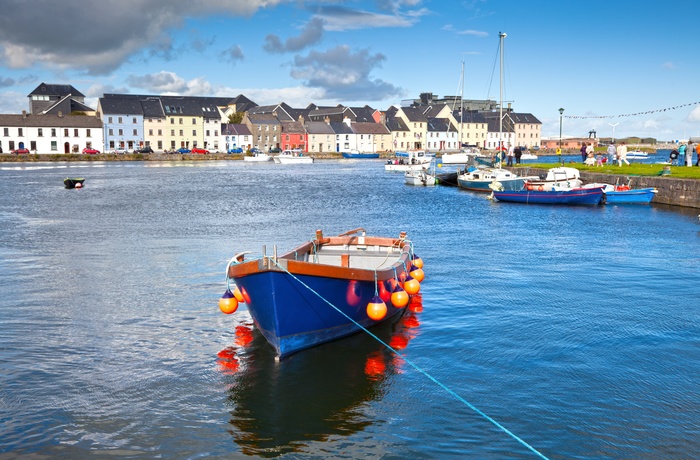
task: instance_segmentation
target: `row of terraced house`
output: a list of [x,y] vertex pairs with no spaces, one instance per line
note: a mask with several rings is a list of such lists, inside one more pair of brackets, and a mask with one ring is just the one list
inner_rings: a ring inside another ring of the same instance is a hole
[[[354,149],[367,152],[389,152],[405,150],[458,151],[462,145],[472,145],[485,149],[495,149],[500,141],[530,148],[538,148],[541,142],[541,122],[530,113],[515,113],[510,107],[500,110],[475,110],[454,108],[454,104],[417,100],[409,106],[393,107],[381,112],[368,106],[360,107],[335,106],[324,107],[311,104],[304,109],[294,108],[285,103],[262,107],[242,95],[234,97],[211,97],[103,94],[94,110],[85,104],[85,96],[72,86],[41,83],[29,96],[29,112],[0,115],[0,149],[5,152],[23,148],[39,153],[77,153],[88,147],[107,152],[119,149],[134,150],[150,146],[155,152],[196,147],[226,152],[257,148],[263,151],[274,149],[300,149],[306,152],[340,152]],[[229,117],[237,113],[242,114],[242,123],[229,123]]]

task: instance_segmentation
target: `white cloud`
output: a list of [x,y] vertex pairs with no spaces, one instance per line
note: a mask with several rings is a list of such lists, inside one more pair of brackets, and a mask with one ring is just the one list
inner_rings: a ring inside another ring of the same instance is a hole
[[692,109],[688,116],[688,120],[694,122],[700,122],[700,105],[696,105],[694,109]]

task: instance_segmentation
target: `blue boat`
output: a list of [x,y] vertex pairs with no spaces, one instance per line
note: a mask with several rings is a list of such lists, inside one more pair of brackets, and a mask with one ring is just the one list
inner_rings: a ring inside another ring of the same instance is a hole
[[639,189],[621,190],[609,191],[605,191],[605,195],[604,199],[606,204],[649,204],[652,200],[657,192],[657,189],[653,188],[643,188]]
[[537,179],[534,176],[522,177],[506,169],[483,167],[476,168],[470,167],[467,171],[457,176],[457,183],[461,188],[472,191],[489,192],[494,188],[502,190],[519,190],[523,188],[527,180]]
[[[266,256],[264,248],[262,258],[245,261],[243,253],[234,257],[227,268],[227,277],[233,280],[254,321],[255,325],[281,358],[298,351],[361,331],[361,327],[368,328],[403,311],[405,306],[394,306],[392,302],[392,288],[398,280],[405,279],[412,266],[412,246],[403,231],[397,238],[366,236],[364,229],[357,229],[332,237],[325,237],[319,229],[315,238],[280,256]],[[385,315],[377,320],[369,317],[368,304],[375,302],[377,293],[386,305]],[[408,294],[404,292],[404,296],[408,302]]]
[[355,149],[345,152],[341,152],[343,158],[350,159],[374,159],[379,158],[379,153],[361,152]]
[[642,188],[636,189],[632,188],[628,185],[620,185],[614,186],[610,184],[596,183],[592,184],[586,184],[583,188],[591,188],[602,187],[604,193],[603,202],[607,204],[649,204],[652,200],[657,192],[658,192],[656,188]]
[[532,204],[584,205],[596,205],[600,204],[603,198],[603,187],[580,188],[553,190],[541,190],[524,188],[524,189],[513,191],[493,191],[493,196],[497,201],[521,203]]

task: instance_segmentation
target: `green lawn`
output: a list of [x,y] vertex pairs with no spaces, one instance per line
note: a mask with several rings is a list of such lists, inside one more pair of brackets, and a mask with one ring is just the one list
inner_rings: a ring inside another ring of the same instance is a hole
[[[576,168],[582,171],[587,171],[599,173],[650,176],[655,176],[660,175],[665,165],[659,164],[649,164],[631,163],[629,166],[623,163],[623,167],[608,165],[600,167],[591,166],[587,166],[580,163],[568,163],[564,166]],[[700,179],[700,167],[670,166],[671,172],[671,177],[680,178],[685,178]],[[518,167],[529,167],[534,168],[549,169],[556,166],[551,163],[532,163],[534,164],[521,165]]]

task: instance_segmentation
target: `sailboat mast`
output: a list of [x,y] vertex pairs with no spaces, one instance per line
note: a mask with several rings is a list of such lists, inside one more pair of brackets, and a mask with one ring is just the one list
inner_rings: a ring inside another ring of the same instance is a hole
[[500,86],[499,119],[499,148],[503,147],[502,135],[503,129],[503,70],[504,40],[507,34],[499,31],[500,47],[499,45],[500,53],[500,77],[499,82]]
[[460,120],[458,138],[459,145],[458,146],[458,151],[461,151],[462,147],[462,138],[463,116],[463,103],[464,81],[464,60],[462,60],[461,67],[461,74],[460,81],[461,85],[460,92]]

